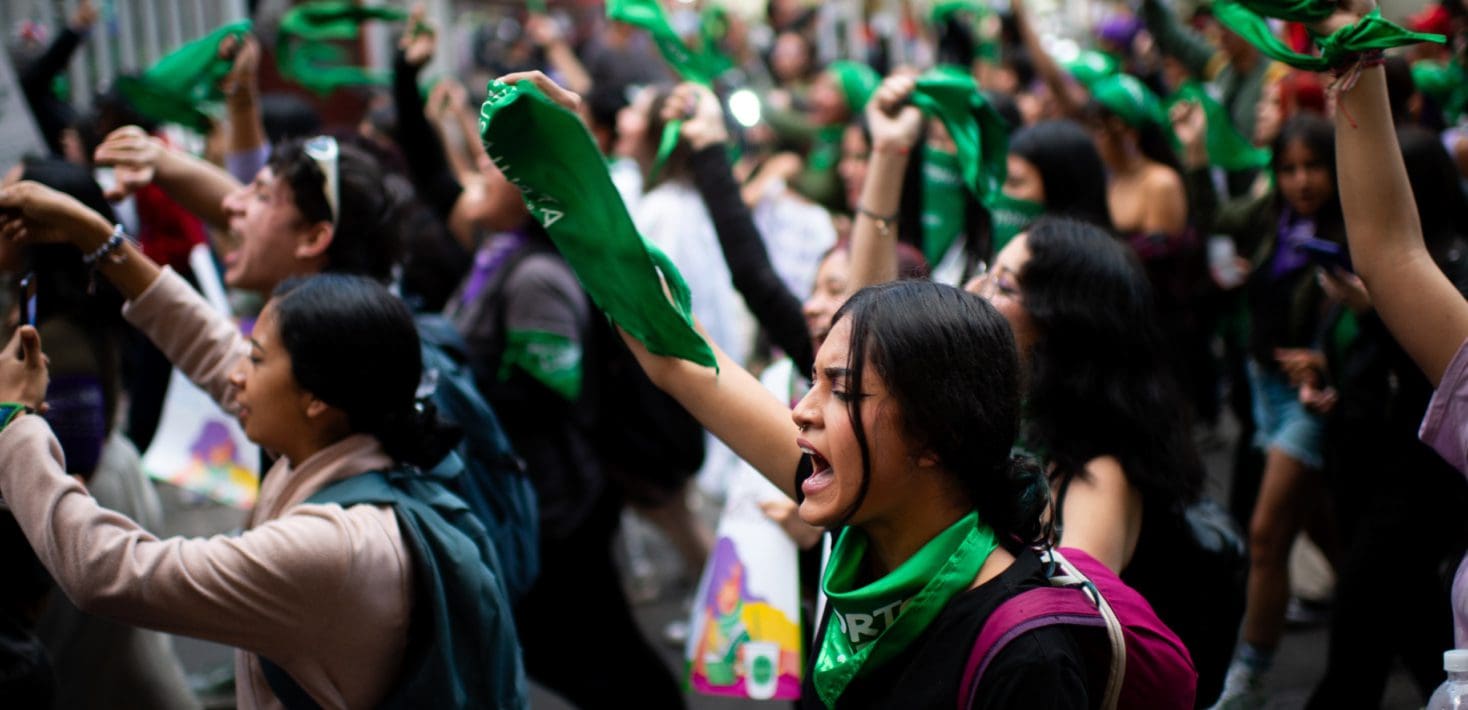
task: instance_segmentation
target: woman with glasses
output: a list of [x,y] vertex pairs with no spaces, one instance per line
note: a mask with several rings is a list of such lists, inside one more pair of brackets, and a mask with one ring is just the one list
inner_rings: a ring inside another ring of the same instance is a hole
[[[51,431],[32,412],[43,408],[47,376],[38,334],[24,327],[0,357],[0,422],[0,491],[47,568],[80,609],[130,623],[236,646],[237,701],[241,707],[275,707],[284,688],[293,688],[323,707],[363,707],[381,704],[422,657],[410,652],[410,632],[426,580],[417,579],[414,555],[420,553],[391,504],[316,504],[307,500],[334,484],[367,472],[437,464],[453,441],[414,400],[421,376],[420,346],[412,316],[400,301],[371,279],[336,274],[289,280],[276,286],[248,340],[177,277],[158,268],[107,221],[70,197],[31,182],[0,190],[0,239],[24,242],[69,242],[128,298],[128,317],[162,346],[187,375],[238,417],[248,438],[279,457],[265,479],[244,533],[233,537],[159,540],[125,517],[102,508],[64,470]],[[490,632],[515,651],[496,659],[518,673],[519,657],[502,589],[498,600],[501,625]],[[516,688],[496,688],[498,702],[523,704]],[[329,145],[320,143],[305,148],[330,162]],[[279,193],[260,191],[249,200],[278,199]],[[322,205],[336,211],[328,194],[316,194]],[[488,540],[473,541],[484,555]]]

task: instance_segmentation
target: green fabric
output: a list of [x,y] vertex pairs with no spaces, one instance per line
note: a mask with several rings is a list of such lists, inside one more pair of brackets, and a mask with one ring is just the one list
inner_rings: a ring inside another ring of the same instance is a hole
[[1092,97],[1109,111],[1117,116],[1130,126],[1137,127],[1150,123],[1165,129],[1169,129],[1169,120],[1160,100],[1155,93],[1135,77],[1125,74],[1117,74],[1099,80],[1090,87]]
[[1001,53],[999,43],[987,32],[984,24],[993,13],[987,5],[977,0],[939,0],[933,4],[930,14],[931,25],[941,26],[957,15],[963,16],[968,20],[977,43],[975,50],[976,57],[991,61],[999,61]]
[[116,87],[138,112],[155,120],[180,124],[199,132],[208,132],[212,121],[209,114],[224,98],[218,85],[233,67],[233,59],[219,56],[219,46],[228,37],[241,41],[251,30],[250,20],[242,20],[219,27],[204,37],[189,43],[161,59],[138,77],[118,77]]
[[657,182],[668,160],[676,149],[679,142],[681,129],[684,123],[683,119],[674,119],[666,123],[662,132],[649,179],[649,183]]
[[823,127],[817,131],[806,159],[808,169],[818,172],[834,172],[840,162],[842,137],[845,129],[845,125],[836,125]]
[[964,182],[979,202],[987,203],[990,197],[998,192],[1005,178],[1009,127],[979,91],[973,77],[965,71],[949,67],[939,67],[925,73],[917,79],[911,102],[926,114],[940,119],[954,141]]
[[964,228],[965,208],[964,192],[966,188],[962,178],[960,161],[956,153],[949,153],[925,146],[922,152],[923,205],[922,220],[923,231],[922,250],[928,264],[938,264],[942,259]]
[[1200,83],[1190,79],[1183,84],[1169,101],[1169,107],[1183,101],[1199,104],[1204,112],[1207,124],[1205,141],[1210,163],[1230,171],[1253,170],[1261,169],[1269,165],[1271,154],[1269,148],[1257,147],[1236,129],[1228,111],[1208,93]]
[[1351,347],[1360,335],[1360,322],[1356,312],[1348,308],[1341,308],[1338,318],[1330,326],[1330,345],[1333,350],[1333,362],[1344,362]]
[[533,330],[509,330],[506,335],[506,342],[498,377],[502,382],[510,377],[514,368],[518,368],[569,401],[575,401],[580,395],[583,377],[583,350],[580,343],[562,334]]
[[347,1],[334,0],[297,5],[286,12],[281,21],[276,49],[276,63],[281,75],[320,95],[324,95],[343,86],[366,85],[385,85],[390,77],[386,74],[350,64],[349,51],[331,42],[358,39],[362,22],[374,20],[399,21],[408,17],[403,10],[385,6],[360,6]]
[[881,78],[871,67],[863,63],[847,60],[838,60],[829,64],[826,69],[836,80],[852,116],[859,116],[864,110],[866,105],[880,84]]
[[992,223],[992,247],[995,254],[1002,250],[1013,238],[1027,229],[1029,225],[1044,213],[1044,205],[1033,201],[1017,199],[1009,196],[1000,191],[989,205]]
[[[638,234],[612,182],[602,156],[578,116],[547,99],[530,81],[510,86],[493,81],[481,110],[480,130],[488,155],[519,190],[531,214],[541,223],[590,296],[612,321],[656,354],[677,357],[710,367],[717,367],[713,351],[693,327],[688,286],[668,257]],[[664,292],[664,279],[673,303]]]
[[1327,0],[1215,0],[1214,15],[1227,27],[1254,45],[1266,56],[1299,69],[1316,72],[1323,72],[1350,60],[1354,56],[1369,50],[1382,50],[1422,42],[1444,43],[1442,35],[1411,32],[1383,19],[1376,8],[1355,23],[1341,28],[1327,37],[1313,37],[1320,52],[1319,56],[1301,54],[1294,51],[1272,32],[1265,17],[1271,17],[1304,23],[1317,22],[1329,17],[1335,5]]
[[924,545],[918,552],[885,576],[864,586],[859,586],[870,543],[863,531],[849,527],[842,531],[833,548],[822,585],[832,609],[813,670],[813,682],[820,698],[828,707],[834,707],[851,680],[867,668],[878,667],[906,649],[938,615],[951,599],[971,586],[980,568],[998,544],[992,528],[980,522],[976,511],[963,517]]
[[657,0],[608,0],[606,6],[608,19],[623,22],[647,30],[665,60],[682,79],[708,86],[712,85],[713,80],[732,66],[728,58],[721,54],[716,43],[705,42],[697,51],[689,48],[673,29],[662,7]]
[[1413,63],[1411,68],[1414,84],[1419,91],[1432,99],[1440,108],[1446,121],[1451,124],[1456,123],[1468,108],[1468,76],[1460,62],[1452,61],[1447,64],[1426,60]]
[[1074,59],[1065,63],[1064,68],[1083,86],[1090,88],[1103,79],[1115,75],[1121,70],[1116,58],[1109,54],[1092,50],[1081,51]]

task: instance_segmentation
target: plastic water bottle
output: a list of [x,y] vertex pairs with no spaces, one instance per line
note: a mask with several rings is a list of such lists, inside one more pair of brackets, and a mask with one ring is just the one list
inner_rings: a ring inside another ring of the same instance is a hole
[[1427,710],[1468,710],[1468,650],[1461,649],[1444,652],[1444,668],[1448,676],[1446,681],[1435,690],[1427,705]]

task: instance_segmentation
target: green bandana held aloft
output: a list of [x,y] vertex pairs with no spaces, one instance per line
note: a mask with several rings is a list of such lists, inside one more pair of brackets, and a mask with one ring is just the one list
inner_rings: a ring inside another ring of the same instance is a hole
[[814,667],[813,682],[822,702],[833,708],[850,682],[866,669],[878,667],[906,649],[926,628],[955,596],[969,588],[992,551],[998,546],[992,529],[979,521],[977,512],[968,514],[923,546],[916,554],[887,575],[867,585],[858,587],[870,543],[865,533],[855,528],[846,528],[836,540],[822,585],[832,609]]
[[931,22],[935,27],[943,25],[956,15],[966,20],[969,25],[978,44],[974,49],[975,57],[996,62],[1000,59],[1001,51],[999,43],[994,35],[997,29],[997,18],[993,18],[993,11],[986,5],[978,0],[939,0],[933,4],[930,15]]
[[[547,99],[530,81],[510,85],[491,83],[481,111],[480,130],[488,154],[509,181],[518,187],[531,214],[541,223],[592,299],[610,319],[656,354],[681,358],[707,367],[717,367],[713,351],[693,327],[688,286],[669,258],[639,235],[613,184],[601,153],[577,116]],[[663,280],[673,301],[664,294]]]
[[1267,148],[1255,146],[1237,130],[1228,111],[1196,80],[1187,80],[1170,99],[1169,107],[1183,101],[1199,104],[1204,112],[1207,125],[1205,139],[1209,160],[1212,164],[1229,171],[1258,170],[1270,165],[1271,151]]
[[1374,9],[1360,20],[1324,37],[1315,36],[1314,40],[1320,51],[1319,56],[1296,53],[1271,31],[1265,16],[1303,23],[1317,22],[1330,16],[1336,4],[1328,0],[1214,0],[1213,12],[1219,21],[1256,47],[1266,56],[1298,69],[1315,72],[1327,71],[1366,51],[1381,50],[1422,42],[1445,43],[1443,36],[1408,31],[1381,18],[1379,9]]
[[869,66],[863,63],[847,60],[839,60],[830,63],[825,69],[835,78],[845,100],[852,117],[860,115],[881,81],[881,77]]
[[1008,147],[1008,125],[980,93],[971,75],[964,71],[949,67],[939,67],[925,73],[917,79],[912,101],[923,113],[940,119],[956,145],[958,160],[964,182],[979,202],[986,203],[991,195],[997,193],[1005,178]]
[[1120,68],[1117,59],[1111,55],[1093,50],[1083,50],[1073,59],[1064,64],[1065,70],[1073,76],[1079,84],[1089,89],[1101,80],[1118,74]]
[[929,264],[938,264],[963,230],[965,218],[965,186],[961,172],[961,165],[957,155],[925,146],[922,152],[923,205],[922,220],[923,231],[922,250]]
[[361,6],[345,1],[303,3],[288,10],[281,20],[276,50],[278,68],[281,75],[320,95],[324,95],[343,86],[366,85],[385,85],[389,79],[388,75],[351,64],[348,50],[330,42],[358,39],[362,23],[369,21],[400,21],[408,16],[403,10],[385,6]]
[[1099,80],[1090,87],[1091,97],[1113,114],[1119,117],[1129,126],[1138,127],[1150,123],[1169,130],[1169,120],[1158,96],[1136,78],[1126,74],[1117,74]]
[[1414,84],[1419,91],[1432,99],[1441,109],[1444,119],[1450,124],[1455,124],[1468,108],[1468,74],[1459,62],[1453,61],[1446,64],[1433,61],[1423,60],[1412,64],[1411,69]]
[[992,222],[992,250],[997,255],[1014,237],[1023,232],[1044,213],[1044,205],[1033,201],[1018,199],[1005,195],[1001,190],[988,205]]
[[710,42],[705,38],[704,45],[697,51],[690,49],[672,28],[664,10],[657,0],[608,0],[606,6],[608,19],[623,22],[647,30],[662,56],[682,79],[706,86],[712,85],[713,80],[733,65],[719,50],[716,42]]
[[251,29],[250,20],[241,20],[218,28],[205,37],[189,43],[163,58],[138,77],[118,77],[116,87],[139,113],[159,121],[176,123],[200,132],[208,132],[211,122],[209,112],[224,99],[218,85],[233,67],[233,59],[219,56],[219,45],[228,37],[240,42]]

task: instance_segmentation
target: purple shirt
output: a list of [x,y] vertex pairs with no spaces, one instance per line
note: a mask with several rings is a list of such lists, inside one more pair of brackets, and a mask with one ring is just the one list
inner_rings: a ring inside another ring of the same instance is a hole
[[[1445,371],[1429,405],[1419,432],[1420,439],[1436,451],[1443,459],[1468,476],[1468,340],[1465,345],[1461,346]],[[1451,594],[1455,629],[1455,647],[1468,649],[1468,556],[1465,556],[1454,577]]]

